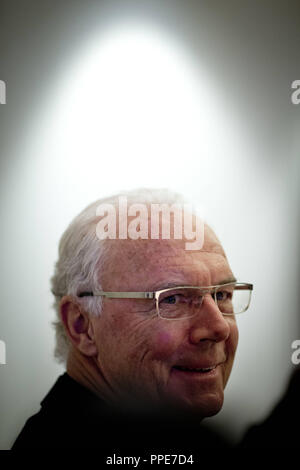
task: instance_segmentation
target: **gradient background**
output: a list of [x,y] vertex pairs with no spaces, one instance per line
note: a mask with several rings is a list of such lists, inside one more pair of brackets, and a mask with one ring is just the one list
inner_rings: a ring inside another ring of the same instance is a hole
[[182,192],[199,204],[223,243],[233,270],[240,281],[252,282],[255,286],[251,311],[239,318],[240,340],[233,372],[227,388],[223,410],[209,421],[234,441],[239,439],[248,426],[265,418],[282,394],[293,368],[291,342],[300,338],[299,317],[299,195],[300,105],[291,104],[291,83],[300,77],[300,6],[298,1],[145,1],[0,1],[0,79],[7,83],[7,104],[0,105],[1,193],[0,201],[1,275],[0,339],[6,342],[7,365],[0,365],[0,449],[10,448],[26,419],[39,409],[39,403],[64,369],[53,359],[54,333],[50,323],[54,318],[49,283],[56,257],[59,238],[72,218],[90,202],[119,190],[140,187],[167,187]]

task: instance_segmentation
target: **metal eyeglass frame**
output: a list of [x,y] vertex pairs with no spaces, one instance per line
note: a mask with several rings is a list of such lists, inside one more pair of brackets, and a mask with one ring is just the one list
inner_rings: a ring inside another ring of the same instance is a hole
[[[160,294],[165,292],[172,291],[176,289],[186,288],[193,289],[198,289],[205,292],[205,296],[209,293],[210,295],[213,290],[214,299],[217,306],[217,301],[216,296],[217,290],[221,287],[234,285],[236,290],[250,290],[249,302],[246,308],[240,312],[236,313],[239,314],[245,312],[249,307],[251,300],[251,296],[253,289],[253,284],[237,282],[231,282],[212,286],[199,287],[201,286],[176,286],[165,289],[155,291],[141,292],[110,292],[106,291],[86,292],[79,293],[77,297],[92,296],[102,296],[107,298],[122,299],[155,299],[156,303],[156,311],[159,317],[165,319],[169,319],[160,315],[158,301]],[[233,313],[223,313],[222,311],[222,315],[236,315]],[[173,321],[177,318],[172,318]]]

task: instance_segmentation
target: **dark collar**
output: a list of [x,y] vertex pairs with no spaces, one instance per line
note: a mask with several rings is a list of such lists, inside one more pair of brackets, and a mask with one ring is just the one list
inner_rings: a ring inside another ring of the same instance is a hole
[[42,409],[57,408],[62,408],[67,411],[69,409],[74,411],[74,406],[77,411],[80,408],[86,409],[95,408],[103,408],[104,402],[88,389],[69,376],[67,372],[59,377],[51,389],[42,401],[41,404]]

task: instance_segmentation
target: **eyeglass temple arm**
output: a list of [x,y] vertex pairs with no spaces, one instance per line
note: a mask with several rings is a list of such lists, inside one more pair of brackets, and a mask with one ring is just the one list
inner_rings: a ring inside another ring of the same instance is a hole
[[145,299],[151,299],[155,298],[155,293],[153,292],[113,292],[98,291],[94,292],[83,292],[78,295],[79,297],[88,296],[103,296],[109,298],[129,298],[140,299],[138,298]]

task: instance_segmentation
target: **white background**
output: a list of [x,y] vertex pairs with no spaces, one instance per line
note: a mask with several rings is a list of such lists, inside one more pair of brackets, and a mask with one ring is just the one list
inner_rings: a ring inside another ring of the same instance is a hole
[[222,241],[234,272],[239,280],[255,284],[251,311],[239,318],[240,339],[236,360],[221,413],[210,420],[234,440],[238,439],[249,425],[264,418],[282,394],[293,367],[291,342],[300,337],[298,313],[299,261],[299,135],[300,107],[291,103],[291,83],[299,77],[299,3],[266,1],[154,1],[66,2],[32,1],[3,3],[0,22],[0,79],[7,83],[7,104],[0,105],[1,193],[0,201],[1,239],[1,284],[0,337],[6,343],[7,365],[0,365],[0,449],[10,448],[26,419],[39,409],[40,402],[63,370],[53,359],[54,333],[50,323],[54,318],[49,283],[56,257],[59,238],[72,218],[92,201],[121,190],[139,187],[166,187],[182,192],[200,205]]

